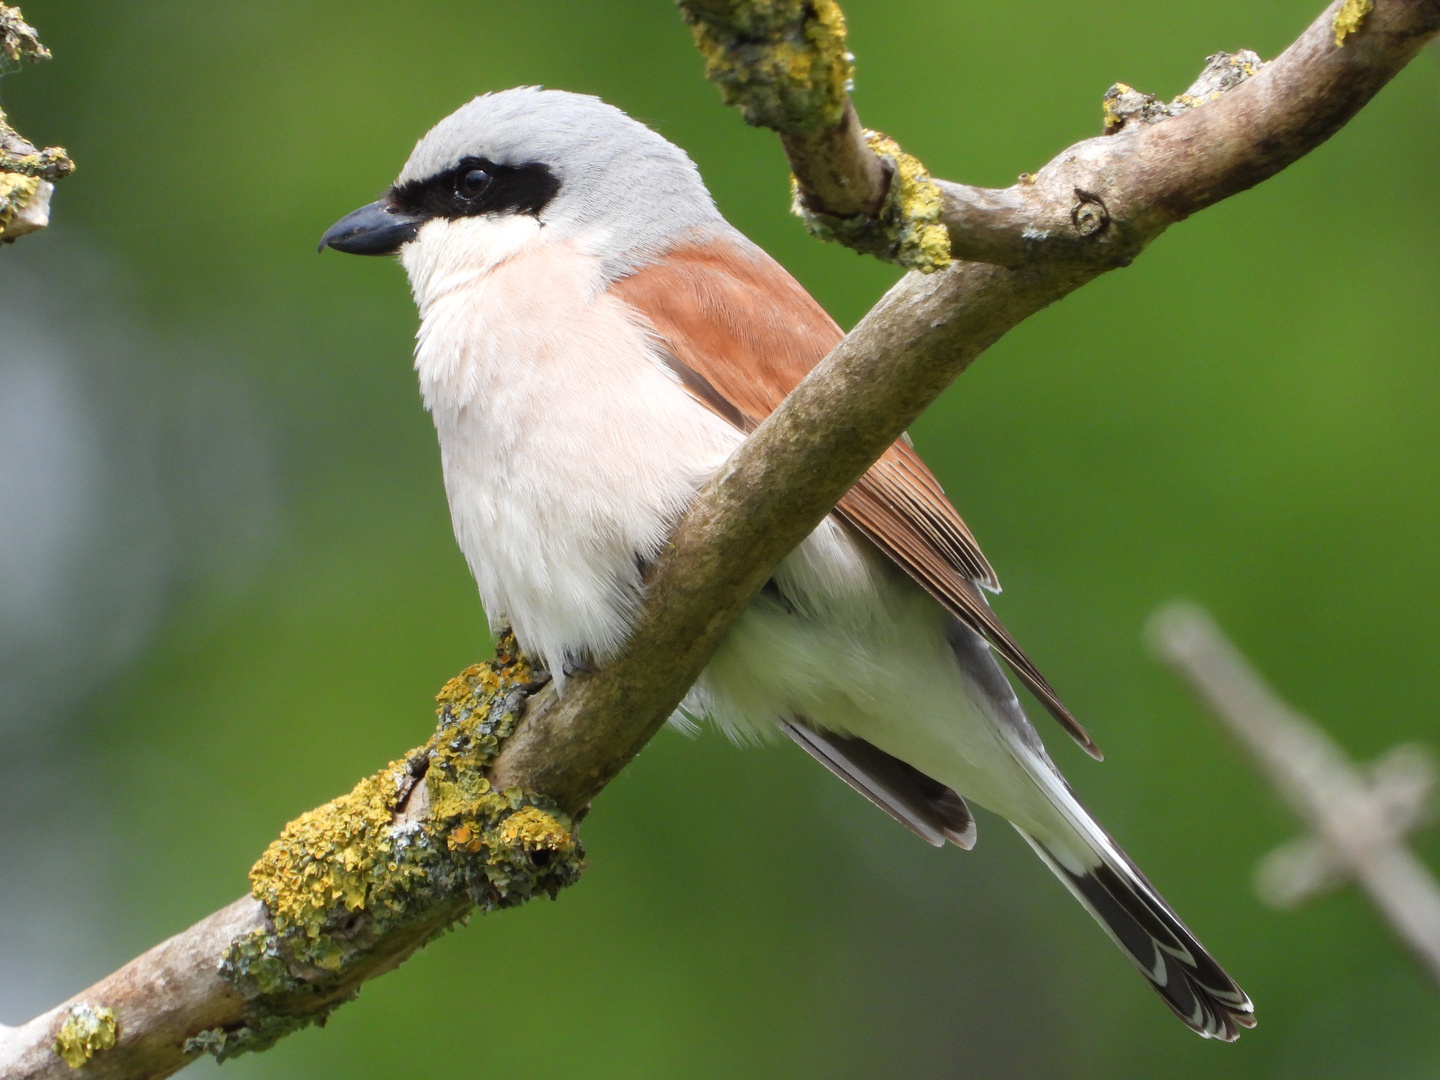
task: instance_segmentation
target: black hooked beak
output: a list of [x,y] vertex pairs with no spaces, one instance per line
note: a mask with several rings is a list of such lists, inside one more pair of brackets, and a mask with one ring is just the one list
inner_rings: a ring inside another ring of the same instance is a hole
[[321,252],[328,246],[344,253],[362,255],[391,255],[397,253],[404,244],[414,238],[426,218],[390,208],[382,201],[377,201],[352,212],[333,225],[323,236],[317,250]]

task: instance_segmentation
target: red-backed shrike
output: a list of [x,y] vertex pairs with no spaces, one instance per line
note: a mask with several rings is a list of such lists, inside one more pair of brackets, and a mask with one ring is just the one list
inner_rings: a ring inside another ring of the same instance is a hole
[[[478,97],[421,138],[388,195],[337,222],[320,245],[358,254],[400,255],[421,315],[414,365],[438,435],[454,529],[492,621],[509,623],[527,654],[563,679],[567,666],[603,661],[624,641],[643,586],[643,571],[700,485],[843,335],[832,319],[782,267],[725,221],[685,152],[594,97],[528,87]],[[981,589],[999,589],[993,569],[909,441],[895,443],[776,572],[721,646],[682,706],[744,741],[779,730],[932,845],[973,846],[976,828],[962,794],[1007,818],[1187,1025],[1203,1035],[1229,1040],[1254,1023],[1251,1003],[1075,797],[1047,754],[993,654],[998,653],[1076,741],[1098,757],[1094,744],[989,608]]]

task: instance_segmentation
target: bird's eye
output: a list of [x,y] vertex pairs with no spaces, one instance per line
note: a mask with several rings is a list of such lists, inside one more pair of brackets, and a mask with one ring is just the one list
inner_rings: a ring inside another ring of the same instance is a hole
[[490,175],[484,170],[480,168],[469,168],[458,173],[455,183],[455,194],[463,200],[473,200],[483,193],[491,181]]

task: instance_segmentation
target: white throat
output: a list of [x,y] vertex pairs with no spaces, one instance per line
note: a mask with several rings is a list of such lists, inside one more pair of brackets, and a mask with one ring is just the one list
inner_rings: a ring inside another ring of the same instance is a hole
[[485,276],[502,263],[544,242],[546,230],[535,216],[516,214],[498,217],[436,218],[424,223],[415,240],[402,247],[400,258],[410,280],[412,292],[422,319],[426,318],[432,304],[454,290]]

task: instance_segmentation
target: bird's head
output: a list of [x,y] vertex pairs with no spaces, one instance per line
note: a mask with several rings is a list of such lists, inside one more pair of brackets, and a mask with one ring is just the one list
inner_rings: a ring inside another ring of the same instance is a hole
[[479,261],[494,263],[525,244],[565,239],[600,259],[612,273],[621,273],[686,229],[721,221],[696,168],[683,151],[618,109],[591,96],[534,87],[523,87],[477,97],[440,122],[420,140],[386,196],[347,215],[326,232],[319,246],[362,255],[401,255],[414,284],[432,277],[436,271],[460,270]]

